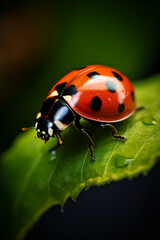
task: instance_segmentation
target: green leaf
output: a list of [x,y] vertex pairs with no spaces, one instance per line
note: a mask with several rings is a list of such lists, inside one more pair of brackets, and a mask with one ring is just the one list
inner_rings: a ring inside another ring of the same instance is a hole
[[35,129],[21,134],[17,137],[12,147],[2,155],[1,168],[0,176],[1,180],[1,191],[2,195],[1,200],[1,213],[4,212],[3,219],[4,225],[6,216],[7,231],[10,239],[21,239],[37,219],[51,206],[57,204],[63,205],[69,196],[75,200],[83,188],[88,188],[93,185],[100,185],[125,178],[131,178],[141,173],[145,173],[151,169],[158,159],[160,155],[160,99],[159,95],[160,91],[160,75],[146,80],[140,81],[135,84],[138,102],[138,106],[145,106],[144,110],[138,111],[130,118],[120,123],[115,124],[118,130],[118,133],[128,138],[127,142],[116,141],[109,133],[107,129],[102,129],[93,126],[83,120],[82,123],[91,135],[95,144],[95,150],[94,148],[96,162],[90,164],[90,159],[89,152],[85,143],[83,136],[72,126],[62,133],[63,143],[57,150],[52,153],[48,151],[56,143],[55,139],[51,140],[46,144],[39,140],[34,138],[36,134]]

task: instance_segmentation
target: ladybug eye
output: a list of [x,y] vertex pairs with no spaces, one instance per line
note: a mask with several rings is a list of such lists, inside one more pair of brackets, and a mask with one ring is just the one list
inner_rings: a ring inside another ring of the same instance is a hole
[[47,134],[44,135],[44,140],[47,141],[49,140],[50,136]]
[[37,137],[40,138],[40,134],[41,136],[40,132],[37,132]]

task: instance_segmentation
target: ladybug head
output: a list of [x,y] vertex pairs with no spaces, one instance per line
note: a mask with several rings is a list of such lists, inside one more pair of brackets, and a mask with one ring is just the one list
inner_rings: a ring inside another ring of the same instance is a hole
[[54,123],[47,119],[48,118],[40,117],[37,121],[35,125],[35,127],[37,131],[37,137],[45,141],[46,142],[51,138],[49,137],[54,137],[54,136],[57,132],[58,129],[57,128]]

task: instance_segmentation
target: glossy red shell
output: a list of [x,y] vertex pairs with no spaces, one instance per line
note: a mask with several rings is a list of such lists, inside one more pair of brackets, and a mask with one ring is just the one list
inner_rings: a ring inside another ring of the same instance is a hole
[[[122,74],[118,71],[112,68],[106,66],[96,65],[91,65],[86,67],[79,70],[75,70],[71,72],[65,76],[53,87],[49,93],[47,98],[49,98],[55,90],[56,86],[62,83],[67,82],[65,89],[66,89],[73,84],[77,90],[77,94],[73,95],[69,98],[65,98],[62,94],[65,100],[72,109],[81,116],[87,119],[100,122],[116,122],[121,121],[127,118],[135,112],[136,108],[136,103],[133,86],[127,77]],[[101,102],[101,106],[99,110],[93,110],[91,107],[91,103],[94,97],[99,97]],[[96,71],[97,75],[92,76],[92,73],[95,73]],[[120,81],[115,74],[121,77]],[[111,89],[107,88],[108,84],[110,84]],[[114,88],[116,89],[112,89],[112,85]]]

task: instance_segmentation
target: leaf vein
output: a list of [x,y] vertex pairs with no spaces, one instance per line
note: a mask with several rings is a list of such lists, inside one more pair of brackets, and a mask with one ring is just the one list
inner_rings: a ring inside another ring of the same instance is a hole
[[81,179],[80,177],[82,183],[83,179],[83,173],[85,161],[86,161],[89,150],[87,149],[86,153],[84,157],[84,158],[81,169]]

